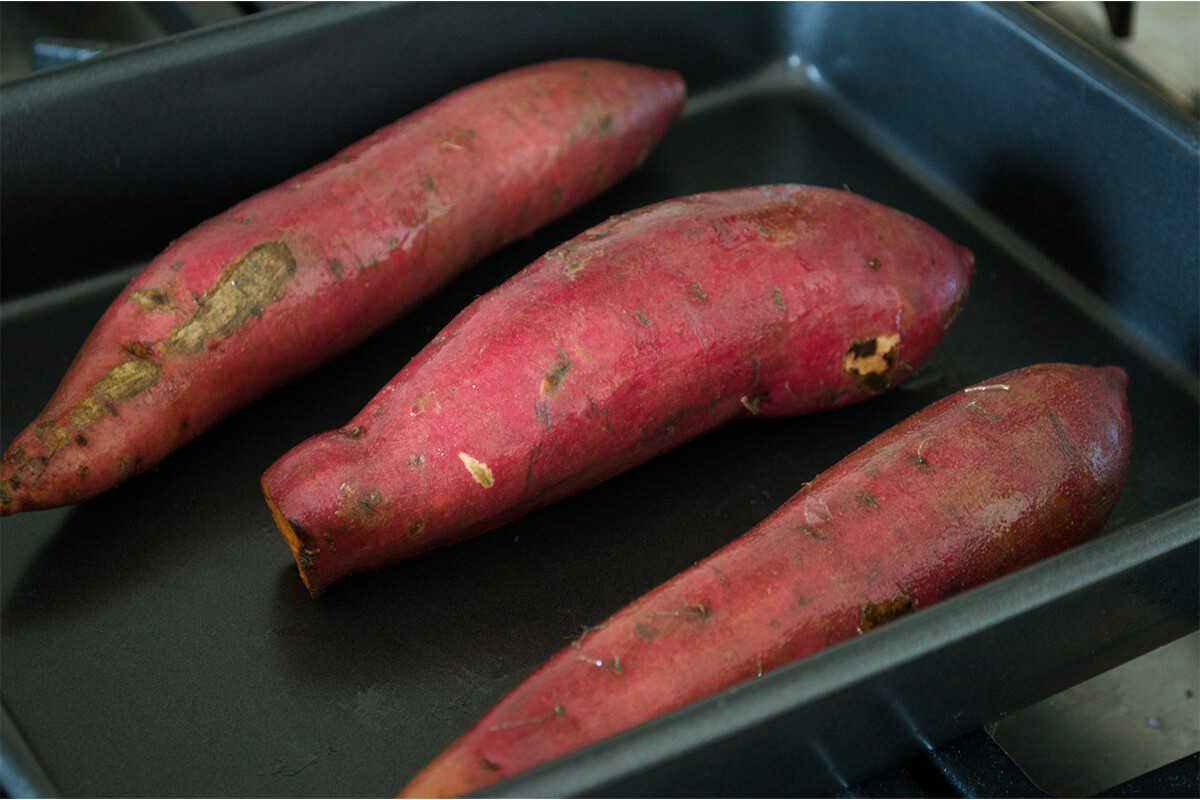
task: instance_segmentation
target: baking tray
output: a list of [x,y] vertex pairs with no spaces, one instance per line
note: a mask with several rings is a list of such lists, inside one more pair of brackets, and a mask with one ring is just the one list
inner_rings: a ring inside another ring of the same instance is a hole
[[[1129,484],[1099,539],[493,788],[491,795],[827,795],[1197,628],[1200,416],[1196,378],[1200,152],[1195,124],[1027,6],[969,4],[344,4],[291,6],[7,83],[0,87],[0,367],[0,431],[6,443],[42,406],[94,321],[131,273],[183,230],[456,87],[523,63],[570,55],[613,57],[681,70],[691,93],[685,114],[639,171],[582,210],[489,258],[406,317],[343,357],[237,413],[147,474],[81,506],[5,518],[0,543],[0,660],[4,791],[91,796],[389,796],[519,680],[583,629],[739,535],[852,448],[944,394],[1009,369],[1043,360],[1122,365],[1129,373],[1135,441]],[[978,270],[970,301],[940,349],[906,386],[854,408],[794,419],[741,421],[594,488],[471,541],[341,583],[310,600],[258,493],[258,475],[304,437],[342,424],[464,305],[558,243],[615,213],[680,194],[774,181],[843,186],[918,216],[975,250]]]

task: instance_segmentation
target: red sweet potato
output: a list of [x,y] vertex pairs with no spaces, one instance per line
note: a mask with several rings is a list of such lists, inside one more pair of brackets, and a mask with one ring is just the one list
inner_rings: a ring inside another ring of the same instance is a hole
[[344,427],[303,442],[271,466],[262,478],[265,495],[313,596],[340,576],[381,566],[494,528],[534,508],[590,486],[739,416],[798,414],[862,401],[908,376],[942,338],[965,296],[974,258],[927,224],[846,191],[796,186],[768,186],[702,194],[661,203],[605,221],[547,254],[464,310]]
[[292,180],[254,196],[181,236],[135,277],[101,318],[43,412],[5,452],[0,469],[0,514],[48,508],[87,499],[150,467],[234,410],[352,347],[475,261],[585,202],[623,177],[644,159],[682,107],[685,86],[676,73],[605,60],[564,60],[514,70],[460,90],[380,130]]
[[945,398],[886,431],[813,480],[750,532],[637,600],[585,634],[530,675],[410,782],[402,795],[417,797],[459,796],[653,718],[1077,544],[1099,530],[1117,499],[1128,467],[1131,431],[1122,370],[1057,364],[1019,369]]

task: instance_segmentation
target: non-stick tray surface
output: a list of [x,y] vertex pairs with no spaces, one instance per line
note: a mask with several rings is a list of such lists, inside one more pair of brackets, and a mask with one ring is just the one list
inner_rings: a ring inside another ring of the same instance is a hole
[[[640,171],[584,209],[488,259],[362,347],[234,415],[147,474],[78,507],[5,518],[0,539],[4,768],[44,789],[85,796],[389,796],[528,672],[582,630],[750,528],[822,469],[905,416],[964,385],[1035,361],[1117,364],[1128,370],[1136,441],[1128,485],[1104,535],[1096,541],[494,789],[513,794],[790,794],[829,792],[1196,628],[1198,405],[1195,384],[1198,160],[1195,128],[1024,8],[953,4],[355,5],[294,7],[0,87],[4,266],[0,329],[4,444],[40,409],[95,320],[134,270],[181,231],[455,87],[522,63],[569,55],[608,56],[681,69],[692,92],[687,111]],[[258,477],[274,459],[307,436],[342,424],[463,306],[560,242],[618,212],[686,193],[777,181],[843,186],[922,218],[975,251],[978,270],[969,303],[942,346],[909,384],[861,406],[804,418],[743,421],[480,538],[335,585],[316,602],[308,597],[258,491]]]

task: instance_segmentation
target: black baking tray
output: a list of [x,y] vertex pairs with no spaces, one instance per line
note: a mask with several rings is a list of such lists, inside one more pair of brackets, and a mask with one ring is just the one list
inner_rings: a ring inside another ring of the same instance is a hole
[[[389,796],[519,680],[579,632],[751,527],[822,469],[900,419],[961,386],[1034,361],[1118,364],[1128,371],[1136,441],[1128,484],[1107,528],[1097,540],[490,789],[497,795],[826,795],[1196,629],[1200,610],[1200,405],[1197,388],[1200,156],[1196,123],[1026,5],[845,3],[694,4],[355,4],[293,5],[0,85],[0,431],[6,444],[41,407],[97,317],[133,271],[184,230],[454,88],[520,64],[565,56],[605,56],[678,69],[689,81],[688,109],[640,170],[585,208],[489,258],[401,320],[335,362],[237,413],[145,475],[77,507],[4,518],[0,538],[0,665],[4,791],[89,796]],[[558,243],[615,213],[681,194],[778,181],[847,187],[924,219],[977,253],[972,297],[942,346],[906,386],[857,407],[796,419],[743,421],[480,538],[339,584],[310,600],[258,492],[258,475],[291,445],[345,421],[464,305]]]

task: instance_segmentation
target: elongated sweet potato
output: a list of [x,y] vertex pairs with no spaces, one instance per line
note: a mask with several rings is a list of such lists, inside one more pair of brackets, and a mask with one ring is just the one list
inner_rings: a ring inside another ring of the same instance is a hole
[[99,321],[45,409],[4,454],[0,468],[0,514],[59,506],[91,497],[152,466],[230,412],[350,348],[478,259],[574,208],[616,182],[645,158],[682,107],[685,86],[676,73],[611,61],[565,60],[522,68],[461,89],[354,144],[330,160],[207,221],[176,240],[131,281]]
[[750,532],[631,604],[585,634],[529,676],[409,783],[403,796],[434,797],[462,795],[633,726],[1067,548],[1091,536],[1103,525],[1121,490],[1128,466],[1131,432],[1122,370],[1055,364],[1019,369],[945,398],[886,431],[813,480]]
[[845,191],[799,186],[765,186],[696,195],[650,206],[609,220],[553,250],[465,309],[343,428],[304,441],[269,468],[262,479],[265,495],[313,595],[341,576],[379,566],[492,529],[536,507],[590,486],[739,416],[797,414],[862,401],[908,376],[942,338],[965,296],[974,257],[917,219]]

